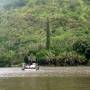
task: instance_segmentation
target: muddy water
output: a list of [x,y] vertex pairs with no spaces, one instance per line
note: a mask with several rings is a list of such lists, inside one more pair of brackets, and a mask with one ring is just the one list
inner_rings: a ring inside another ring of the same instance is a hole
[[0,90],[90,90],[90,76],[66,76],[58,77],[52,76],[49,76],[45,77],[23,77],[19,78],[21,77],[13,78],[0,78]]

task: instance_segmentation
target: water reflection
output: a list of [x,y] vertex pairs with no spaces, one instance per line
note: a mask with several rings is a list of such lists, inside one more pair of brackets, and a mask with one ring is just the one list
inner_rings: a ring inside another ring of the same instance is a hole
[[90,90],[90,77],[84,77],[86,76],[82,77],[83,76],[79,77],[72,77],[68,76],[70,77],[29,77],[25,78],[27,77],[23,78],[12,78],[0,79],[0,90]]

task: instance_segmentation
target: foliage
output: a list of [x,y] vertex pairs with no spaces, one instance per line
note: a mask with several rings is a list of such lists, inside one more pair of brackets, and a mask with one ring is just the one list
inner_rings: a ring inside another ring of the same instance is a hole
[[76,41],[73,46],[73,49],[79,53],[84,54],[87,47],[88,46],[86,41],[80,40],[78,41]]
[[[86,57],[89,61],[90,57],[90,1],[88,0],[7,0],[1,0],[0,9],[0,60],[5,61],[3,60],[8,61],[12,64],[20,63],[23,62],[24,55],[28,54],[33,53],[42,65],[44,60],[46,64],[47,62],[45,61],[49,61],[48,63],[52,63],[54,64],[59,61],[64,59],[65,61],[68,57],[68,61],[72,59],[69,58],[74,58],[78,60],[82,60],[82,59],[86,61]],[[46,37],[46,33],[47,29],[48,29],[46,23],[48,17],[49,21],[49,31],[50,29],[49,36],[50,40],[48,44]],[[73,50],[76,51],[75,57],[74,54],[70,56],[65,54],[63,56],[63,52],[64,53],[72,52]],[[44,49],[46,48],[46,41],[47,43],[47,47],[49,44],[49,51]],[[58,55],[61,59],[56,59]],[[77,54],[80,57],[78,58],[77,59]]]
[[73,46],[73,49],[77,52],[81,54],[85,55],[85,56],[89,61],[90,57],[90,45],[87,41],[79,40],[80,41],[76,41]]

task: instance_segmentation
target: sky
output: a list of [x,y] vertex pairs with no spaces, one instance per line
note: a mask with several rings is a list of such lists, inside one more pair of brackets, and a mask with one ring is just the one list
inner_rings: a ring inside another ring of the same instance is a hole
[[[15,5],[16,2],[17,5],[21,5],[22,3],[23,6],[23,0],[19,1],[21,0],[0,0],[0,9],[4,8],[2,7],[9,4],[11,5]],[[21,4],[20,3],[21,1]]]
[[0,8],[3,8],[3,4],[4,5],[10,2],[12,0],[0,0]]

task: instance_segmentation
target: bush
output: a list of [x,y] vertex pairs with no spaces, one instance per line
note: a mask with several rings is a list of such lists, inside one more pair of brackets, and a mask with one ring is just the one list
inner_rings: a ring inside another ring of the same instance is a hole
[[37,59],[37,62],[41,65],[50,65],[55,55],[50,51],[44,49],[39,51],[38,51],[36,55]]
[[90,47],[88,47],[85,51],[85,55],[88,61],[90,58]]
[[87,42],[82,40],[80,40],[76,41],[73,45],[73,49],[77,52],[81,54],[84,54],[86,49],[88,45]]
[[86,65],[87,63],[87,61],[85,57],[74,52],[67,52],[69,53],[64,53],[57,56],[56,59],[56,64],[60,66],[71,66],[82,65]]
[[0,67],[11,67],[11,63],[9,61],[1,60],[0,61]]
[[37,55],[35,54],[39,51],[36,49],[31,49],[33,50],[29,50],[28,54],[29,56],[32,52],[33,55]]
[[[77,40],[79,41],[76,41],[73,45],[73,49],[80,54],[84,55],[85,57],[85,62],[83,62],[84,64],[86,62],[87,64],[89,62],[90,56],[90,45],[89,41]],[[86,59],[87,59],[87,60],[86,61]]]
[[42,65],[46,64],[47,54],[48,56],[48,51],[46,50],[42,50],[38,51],[36,55],[38,64]]
[[38,52],[36,58],[37,56],[37,60],[40,66],[41,65],[49,65],[62,66],[72,66],[83,65],[87,65],[88,62],[84,55],[81,55],[73,51],[72,52],[68,52],[60,53],[59,55],[55,56],[55,54],[54,54],[50,51],[44,50],[42,50]]

